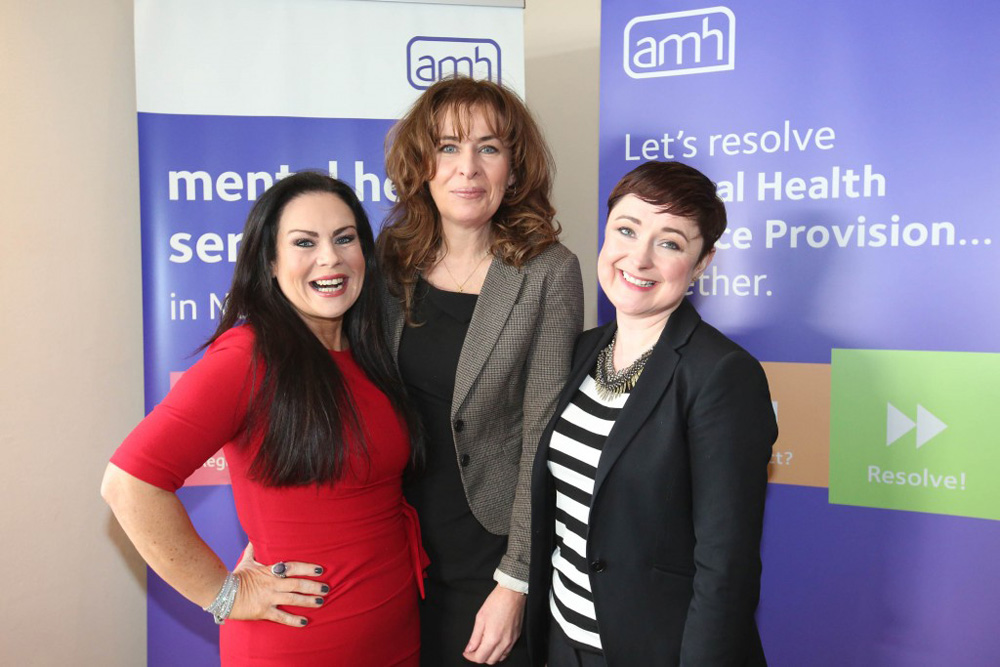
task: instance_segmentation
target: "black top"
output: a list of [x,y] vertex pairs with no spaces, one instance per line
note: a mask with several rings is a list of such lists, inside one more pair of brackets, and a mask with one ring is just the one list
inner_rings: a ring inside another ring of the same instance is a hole
[[475,518],[469,506],[460,474],[461,462],[458,458],[451,429],[450,416],[456,373],[463,344],[479,295],[440,290],[421,279],[416,286],[413,313],[414,319],[420,326],[404,328],[398,354],[400,372],[423,423],[427,442],[427,459],[424,471],[408,482],[405,489],[407,500],[418,510],[424,545],[430,558],[429,579],[470,592],[481,588],[485,579],[492,589],[492,577],[505,548],[505,539],[488,533]]

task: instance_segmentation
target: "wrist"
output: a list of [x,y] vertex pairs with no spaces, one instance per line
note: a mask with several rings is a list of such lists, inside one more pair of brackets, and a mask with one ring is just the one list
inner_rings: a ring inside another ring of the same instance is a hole
[[232,611],[241,583],[241,579],[239,575],[233,572],[229,572],[218,593],[213,601],[207,606],[202,609],[212,615],[216,624],[221,625],[227,620]]
[[500,587],[522,594],[527,595],[529,586],[528,582],[520,580],[505,573],[498,568],[495,570],[493,578]]
[[526,594],[503,586],[499,584],[494,589],[496,592],[512,601],[518,601],[525,600],[527,596]]

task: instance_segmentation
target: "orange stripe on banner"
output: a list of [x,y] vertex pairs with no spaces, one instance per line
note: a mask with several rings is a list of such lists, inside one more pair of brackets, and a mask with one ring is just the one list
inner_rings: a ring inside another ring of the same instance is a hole
[[779,437],[773,448],[773,454],[769,468],[770,483],[820,487],[829,487],[829,447],[831,390],[830,386],[831,368],[829,364],[812,364],[767,362],[762,364],[768,378],[779,424]]

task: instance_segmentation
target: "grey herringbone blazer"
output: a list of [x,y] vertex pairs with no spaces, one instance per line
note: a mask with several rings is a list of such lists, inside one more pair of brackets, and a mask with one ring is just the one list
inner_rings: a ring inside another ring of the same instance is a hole
[[[532,465],[538,442],[569,371],[574,339],[582,329],[583,310],[582,281],[578,258],[561,244],[554,244],[519,269],[495,260],[488,270],[460,355],[451,409],[451,422],[458,463],[469,506],[477,520],[491,533],[509,536],[508,550],[498,567],[504,574],[526,583],[530,553],[530,485]],[[405,324],[401,305],[392,298],[387,306],[389,322],[388,332],[395,357]]]

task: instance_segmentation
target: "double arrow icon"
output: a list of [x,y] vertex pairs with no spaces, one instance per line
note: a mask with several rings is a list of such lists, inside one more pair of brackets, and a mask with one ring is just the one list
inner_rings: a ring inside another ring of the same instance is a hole
[[919,404],[917,406],[917,417],[915,422],[890,403],[887,403],[886,447],[890,445],[916,427],[916,447],[919,448],[947,428],[946,424]]

